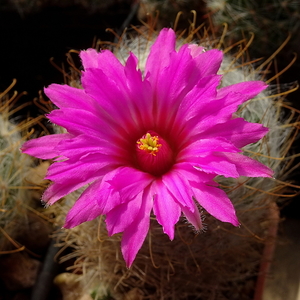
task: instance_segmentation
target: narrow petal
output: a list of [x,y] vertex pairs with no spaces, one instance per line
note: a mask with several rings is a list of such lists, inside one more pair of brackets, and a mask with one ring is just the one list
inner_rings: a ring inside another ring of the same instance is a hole
[[158,179],[152,185],[151,192],[154,196],[153,211],[156,216],[158,222],[163,228],[163,232],[169,236],[170,240],[174,240],[174,233],[175,225],[179,219],[181,214],[181,210],[179,205],[166,187],[162,182],[162,181]]
[[204,138],[211,138],[217,135],[221,137],[225,138],[233,143],[236,147],[240,148],[252,143],[256,142],[266,135],[269,130],[261,124],[255,123],[250,123],[241,118],[236,118],[222,124],[217,124],[199,135],[199,137]]
[[157,78],[159,77],[159,73],[166,67],[170,64],[170,54],[175,51],[176,36],[174,30],[165,28],[160,31],[160,33],[155,42],[152,46],[146,63],[145,69],[146,79],[149,73],[151,77],[149,79],[154,87],[157,82]]
[[137,217],[124,231],[122,237],[121,248],[124,259],[128,268],[131,266],[148,233],[150,222],[150,214],[152,209],[153,203],[153,197],[151,197],[149,193],[149,189],[145,189],[143,193],[142,200],[142,204],[139,213]]
[[[173,51],[170,55],[171,60],[170,65],[165,67],[158,75],[156,84],[151,84],[155,94],[155,115],[152,117],[156,117],[156,124],[161,127],[165,126],[168,127],[171,120],[173,120],[180,104],[185,95],[199,82],[199,74],[200,72],[191,56],[189,48],[185,45],[180,48],[178,52]],[[151,75],[148,79],[151,80]]]
[[[81,57],[86,71],[85,73],[84,71],[81,79],[86,92],[93,97],[96,101],[114,120],[118,120],[118,123],[121,123],[122,118],[125,117],[124,122],[130,124],[129,119],[133,123],[142,122],[145,117],[144,111],[149,111],[149,104],[151,107],[151,90],[149,84],[142,80],[142,74],[140,70],[137,70],[137,59],[131,52],[124,67],[120,61],[110,50],[103,50],[97,54],[97,64],[94,63],[94,59],[95,53],[92,54],[92,58],[93,64],[89,64],[88,53],[83,52]],[[128,111],[124,115],[124,109]],[[147,117],[145,121],[150,121]]]
[[72,87],[67,85],[51,84],[50,86],[44,89],[45,94],[46,94],[57,107],[62,108],[71,108],[83,110],[91,111],[95,114],[97,114],[98,109],[95,103],[92,98],[87,95],[84,90],[77,88]]
[[[119,192],[113,188],[109,182],[115,175],[117,171],[118,172],[119,168],[116,168],[109,172],[108,172],[104,175],[97,192],[97,201],[100,211],[101,209],[101,214],[106,214],[113,209],[125,201],[121,198]],[[92,189],[91,192],[93,192]]]
[[200,170],[198,167],[198,169],[194,167],[192,163],[184,162],[180,163],[178,163],[173,166],[173,169],[177,171],[177,173],[181,174],[181,176],[185,178],[189,181],[192,181],[206,183],[210,185],[214,185],[217,184],[213,181],[211,181],[215,178],[215,174],[209,174]]
[[191,210],[183,206],[181,207],[182,211],[189,223],[191,223],[197,231],[203,229],[203,226],[200,213],[198,207],[194,204],[195,205],[194,212],[191,212]]
[[121,204],[117,206],[111,210],[106,214],[106,220],[105,220],[107,227],[108,233],[110,236],[114,234],[122,232],[129,226],[133,223],[138,216],[142,205],[142,201],[143,191],[142,191],[131,200]]
[[34,139],[28,141],[23,144],[20,150],[24,153],[42,159],[51,159],[60,156],[60,152],[56,148],[58,144],[66,139],[68,139],[74,137],[70,134],[52,134],[54,135],[49,135]]
[[110,78],[121,82],[125,80],[124,72],[124,67],[117,57],[109,50],[102,50],[99,52],[93,49],[88,49],[88,50],[80,52],[80,57],[82,61],[85,70],[92,69],[92,68],[101,70],[104,73]]
[[143,132],[147,131],[153,122],[153,116],[149,112],[153,110],[153,90],[150,84],[147,80],[143,80],[143,77],[141,71],[137,69],[137,59],[131,52],[125,64],[124,72],[126,76],[126,80],[123,84],[123,90],[125,90],[128,95],[128,99],[130,99],[131,104],[132,117],[136,118],[136,122]]
[[83,179],[91,174],[100,170],[104,167],[112,165],[115,166],[115,160],[110,156],[105,155],[97,153],[90,153],[85,156],[81,156],[80,160],[74,159],[75,160],[70,159],[65,161],[61,161],[53,163],[48,169],[47,175],[46,175],[45,179],[48,179],[52,181],[58,181],[62,179],[62,177],[66,177],[70,178],[77,177]]
[[63,227],[66,228],[72,228],[79,225],[84,222],[93,220],[102,214],[102,212],[97,203],[97,192],[99,192],[99,186],[101,182],[101,178],[99,178],[86,189],[72,207],[67,214],[65,223]]
[[193,182],[191,183],[194,194],[196,199],[203,208],[210,214],[216,218],[223,222],[228,222],[234,225],[234,226],[238,226],[239,224],[238,220],[236,216],[235,210],[231,202],[224,191],[218,188],[213,187]]
[[100,177],[106,173],[113,165],[114,161],[108,161],[112,158],[103,157],[98,154],[91,154],[86,157],[80,160],[73,162],[69,160],[62,162],[57,162],[53,164],[49,167],[46,178],[55,182],[44,192],[42,199],[45,202],[50,205],[66,195],[92,182]]
[[190,52],[193,58],[205,52],[205,51],[204,47],[200,46],[196,44],[189,44],[188,46],[190,50]]
[[90,48],[86,50],[80,52],[80,57],[82,61],[82,63],[85,69],[90,68],[97,68],[98,66],[98,59],[99,53],[97,50]]
[[225,159],[235,165],[236,169],[239,174],[239,176],[258,177],[272,177],[274,173],[270,168],[261,163],[254,159],[247,157],[247,156],[236,153],[218,153],[216,155]]
[[235,153],[237,152],[241,152],[241,150],[236,147],[231,143],[227,140],[221,138],[215,137],[213,137],[209,139],[200,139],[189,145],[185,148],[178,154],[178,159],[177,157],[178,162],[183,162],[190,157],[203,157],[210,153],[215,152],[231,152]]
[[194,207],[195,209],[194,203],[192,199],[192,192],[190,188],[189,182],[179,173],[177,173],[174,169],[173,171],[166,174],[162,176],[162,181],[163,183],[167,188],[170,194],[172,194],[174,198],[181,206],[185,206],[186,207],[192,212],[194,212]]
[[[218,99],[211,99],[210,103],[204,107],[200,110],[198,110],[198,114],[191,119],[186,122],[185,132],[189,132],[197,134],[199,134],[211,128],[217,124],[222,124],[232,119],[232,115],[236,112],[239,106],[240,105],[249,99],[248,94],[244,95],[240,93],[230,92],[222,98]],[[187,136],[190,137],[190,135]]]
[[49,206],[53,204],[59,200],[63,197],[76,190],[99,178],[99,176],[95,175],[95,176],[90,178],[85,181],[70,182],[69,180],[64,178],[65,179],[61,182],[55,183],[55,182],[50,185],[45,191],[42,196],[42,202],[47,206]]
[[223,156],[212,153],[214,154],[210,154],[205,157],[194,157],[186,158],[186,160],[194,166],[205,172],[217,175],[222,175],[225,177],[229,177],[238,178],[240,175],[237,170],[235,163]]
[[246,101],[256,96],[268,87],[268,85],[262,81],[247,81],[243,82],[224,87],[218,90],[218,98],[222,98],[226,95],[233,92],[238,93],[244,96],[245,100]]
[[[124,148],[124,144],[115,142],[116,143],[112,143],[100,137],[87,135],[86,134],[82,134],[72,138],[66,139],[61,142],[57,147],[58,152],[65,157],[71,158],[80,157],[89,153],[97,153],[106,155],[110,155],[115,157],[124,158],[129,154]],[[126,160],[123,161],[126,162]]]
[[199,69],[201,71],[200,76],[203,77],[218,73],[223,57],[223,52],[219,50],[215,49],[211,50],[207,51],[196,56],[194,56],[194,60],[195,59]]
[[121,197],[125,199],[131,200],[133,198],[149,185],[154,179],[152,175],[130,167],[123,167],[118,169],[115,173],[114,177],[108,181],[111,186],[120,193]]
[[116,137],[114,136],[122,137],[122,133],[126,134],[119,125],[118,128],[114,127],[114,122],[108,122],[102,117],[100,113],[96,115],[91,112],[83,110],[70,108],[65,108],[63,109],[58,109],[54,110],[49,114],[47,116],[49,120],[55,124],[66,128],[68,132],[74,135],[87,134],[93,136],[107,138],[105,139]]
[[[134,204],[136,202],[133,199],[145,189],[153,179],[147,174],[131,168],[127,167],[119,167],[109,172],[104,176],[100,186],[97,195],[97,199],[98,205],[101,209],[102,214],[107,214],[114,209],[119,206],[127,203],[132,200],[133,201],[130,205]],[[127,209],[124,207],[120,209]]]
[[214,100],[217,94],[217,88],[221,80],[221,76],[217,75],[212,75],[203,78],[199,78],[197,85],[188,92],[182,101],[178,109],[177,116],[177,120],[179,123],[183,119],[187,121],[197,115],[202,110],[208,106],[210,102]]
[[[118,124],[122,124],[122,128],[119,128],[120,134],[125,131],[128,135],[134,132],[138,135],[143,133],[142,132],[137,132],[138,125],[138,121],[141,117],[137,114],[139,111],[135,109],[134,104],[128,93],[128,88],[123,86],[127,81],[118,81],[117,78],[112,79],[105,74],[102,70],[98,69],[90,69],[82,74],[82,84],[87,94],[95,100],[101,107],[113,120],[117,120]],[[140,130],[143,131],[142,127]]]

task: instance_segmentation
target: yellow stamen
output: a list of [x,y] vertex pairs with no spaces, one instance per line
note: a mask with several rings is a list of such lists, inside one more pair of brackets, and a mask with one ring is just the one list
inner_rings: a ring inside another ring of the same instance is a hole
[[146,135],[142,138],[137,141],[138,147],[141,150],[147,151],[148,153],[154,155],[152,156],[156,156],[156,154],[159,150],[159,149],[162,145],[163,144],[159,144],[159,140],[158,136],[151,136],[151,134],[150,133],[146,133]]

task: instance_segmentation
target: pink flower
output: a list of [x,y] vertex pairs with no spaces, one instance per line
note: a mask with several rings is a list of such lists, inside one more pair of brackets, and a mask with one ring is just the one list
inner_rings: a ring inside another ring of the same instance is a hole
[[170,239],[174,239],[174,228],[182,213],[198,231],[202,227],[198,204],[217,219],[235,225],[239,224],[234,208],[227,196],[213,180],[217,175],[236,178],[240,176],[259,177],[272,177],[272,171],[257,161],[241,154],[240,148],[263,137],[269,131],[260,124],[249,123],[242,119],[232,117],[239,105],[252,98],[266,88],[265,84],[259,81],[245,82],[218,89],[222,77],[216,74],[222,61],[222,52],[216,49],[205,52],[200,46],[185,44],[176,52],[175,47],[176,38],[173,29],[163,29],[152,47],[146,63],[144,74],[137,68],[137,59],[131,52],[124,67],[111,51],[105,50],[98,53],[92,48],[80,53],[84,69],[82,77],[82,89],[54,84],[45,89],[45,93],[59,109],[53,110],[48,116],[49,120],[66,129],[68,133],[50,135],[26,142],[22,148],[23,152],[42,159],[56,159],[48,171],[46,178],[53,182],[44,193],[42,200],[48,204],[52,204],[69,193],[89,184],[67,215],[64,227],[70,228],[105,214],[109,236],[123,231],[121,248],[127,266],[131,265],[148,232],[151,210],[155,215],[158,222]]

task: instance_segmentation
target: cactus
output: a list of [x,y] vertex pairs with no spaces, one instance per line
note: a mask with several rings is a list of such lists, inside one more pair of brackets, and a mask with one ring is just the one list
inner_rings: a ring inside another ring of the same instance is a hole
[[[283,94],[274,92],[279,86],[274,85],[267,91],[240,107],[238,115],[252,122],[261,122],[270,128],[269,134],[262,140],[245,148],[245,153],[260,160],[274,170],[276,179],[258,178],[246,179],[248,178],[232,179],[218,178],[218,181],[229,195],[233,202],[242,225],[238,228],[222,223],[207,215],[205,221],[207,228],[203,233],[194,233],[184,218],[177,224],[175,239],[171,241],[161,232],[161,228],[155,221],[151,222],[151,230],[131,269],[126,268],[120,252],[120,234],[108,238],[103,218],[84,223],[74,229],[58,231],[55,235],[59,246],[72,248],[73,252],[61,258],[61,262],[75,259],[75,263],[67,269],[80,274],[81,294],[89,293],[95,299],[102,299],[109,294],[115,299],[125,299],[131,295],[135,299],[205,299],[209,298],[251,300],[255,286],[255,277],[259,271],[259,265],[265,243],[269,242],[268,228],[276,222],[276,202],[283,191],[289,184],[284,182],[288,167],[293,158],[288,156],[288,151],[294,138],[295,126],[291,118],[284,118],[281,108],[285,106]],[[240,51],[236,56],[227,54],[221,69],[223,76],[222,86],[244,81],[261,79],[263,75],[249,63],[238,64],[237,56],[242,56]],[[115,54],[122,60],[128,56],[129,51],[134,52],[139,59],[142,72],[145,59],[155,36],[151,30],[135,37],[123,38],[114,49]],[[82,191],[78,191],[66,197],[59,206],[57,204],[47,210],[46,214],[54,214],[56,224],[62,227],[65,215]],[[217,45],[205,38],[198,43],[211,47]],[[184,40],[178,39],[178,46]],[[289,89],[284,94],[289,94]],[[187,39],[192,40],[191,36]]]
[[[299,7],[300,9],[300,4],[292,0],[283,0],[277,1],[269,0],[265,0],[258,2],[246,0],[235,1],[227,0],[207,0],[207,7],[211,12],[214,23],[218,26],[222,26],[223,23],[227,23],[229,27],[230,37],[236,40],[243,38],[243,33],[254,33],[255,37],[254,43],[251,48],[251,51],[257,55],[270,55],[287,37],[289,33],[292,35],[295,42],[299,40],[300,16]],[[295,43],[293,47],[298,46]]]
[[169,27],[174,25],[174,21],[180,12],[180,17],[178,18],[179,24],[175,21],[176,26],[181,28],[185,28],[190,25],[190,21],[193,17],[190,11],[194,11],[201,14],[206,12],[205,1],[201,0],[140,0],[140,7],[138,11],[138,18],[144,20],[150,15],[154,16],[157,15],[157,28]]
[[15,81],[6,91],[0,94],[0,188],[0,225],[1,229],[0,240],[0,250],[9,250],[17,248],[17,244],[13,241],[17,233],[27,221],[27,209],[24,207],[32,203],[33,194],[30,192],[28,184],[25,179],[31,169],[33,162],[32,158],[22,155],[19,149],[25,138],[24,134],[26,129],[33,124],[33,121],[26,120],[18,124],[14,123],[11,117],[18,109],[13,109],[11,102],[16,101],[17,95],[9,97],[8,93]]

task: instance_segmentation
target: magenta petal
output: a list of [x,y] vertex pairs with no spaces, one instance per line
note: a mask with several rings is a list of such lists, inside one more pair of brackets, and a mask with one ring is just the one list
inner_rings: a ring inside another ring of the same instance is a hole
[[160,33],[155,42],[152,46],[146,64],[145,69],[146,79],[150,73],[150,77],[149,79],[154,86],[156,85],[156,80],[158,77],[160,72],[166,67],[170,65],[170,54],[175,51],[176,36],[174,30],[165,28],[160,31]]
[[68,85],[51,84],[49,87],[44,89],[45,94],[49,97],[54,104],[60,108],[72,108],[76,109],[92,111],[93,113],[97,113],[96,103],[86,94],[84,90],[68,86]]
[[[192,58],[189,47],[187,45],[183,45],[178,52],[174,51],[170,54],[171,63],[157,74],[156,83],[152,82],[151,75],[149,76],[149,80],[156,95],[155,100],[155,107],[156,111],[153,117],[160,128],[161,127],[170,127],[175,118],[176,127],[183,127],[184,121],[190,118],[197,113],[198,110],[201,110],[201,106],[207,107],[208,99],[212,98],[215,99],[217,92],[217,88],[222,77],[215,74],[202,78],[201,77],[202,67],[200,70],[196,60]],[[177,131],[177,129],[172,130]]]
[[47,205],[51,205],[62,198],[63,197],[72,192],[78,189],[99,178],[101,174],[100,172],[82,181],[77,179],[76,181],[71,179],[64,178],[59,182],[55,182],[50,185],[45,191],[42,197],[42,201],[46,203]]
[[142,198],[142,204],[139,213],[137,217],[124,231],[122,237],[121,248],[124,259],[128,268],[131,266],[148,233],[150,222],[150,213],[152,209],[153,203],[153,199],[149,195],[148,189],[145,189]]
[[100,177],[106,173],[110,167],[110,158],[104,157],[98,154],[91,154],[86,157],[80,160],[73,162],[69,160],[62,162],[57,162],[53,164],[49,167],[48,172],[46,179],[49,179],[55,182],[44,192],[42,199],[50,205],[52,204],[64,196],[82,187],[87,184],[92,182]]
[[205,51],[204,47],[199,46],[196,44],[189,44],[188,48],[190,49],[190,53],[193,58],[205,52]]
[[173,196],[180,205],[183,206],[187,207],[192,212],[194,212],[194,207],[195,209],[194,203],[192,199],[192,193],[189,182],[179,173],[181,172],[177,173],[174,169],[173,172],[170,172],[162,176],[162,181],[163,183],[167,188],[170,194],[174,195]]
[[191,144],[181,151],[178,156],[178,160],[179,162],[183,162],[190,157],[203,157],[212,152],[231,152],[235,153],[237,152],[241,152],[241,150],[237,148],[231,143],[227,141],[224,139],[217,137],[213,137],[209,139],[200,139]]
[[209,185],[213,185],[217,184],[213,181],[212,181],[215,176],[215,174],[209,174],[200,170],[198,167],[198,169],[194,167],[192,163],[185,162],[179,163],[178,163],[173,166],[173,170],[175,170],[183,177],[187,180],[189,181],[193,181],[197,182],[208,183]]
[[200,213],[197,206],[194,203],[195,209],[194,207],[194,212],[191,212],[191,210],[183,206],[181,208],[183,213],[188,221],[188,222],[192,224],[196,230],[200,230],[203,229],[203,226]]
[[215,154],[210,154],[205,157],[187,158],[186,157],[186,161],[188,161],[196,167],[205,172],[210,173],[217,175],[222,175],[225,177],[231,177],[236,178],[240,176],[234,163],[225,157],[217,155],[217,153],[213,153]]
[[[97,198],[98,206],[101,208],[102,214],[107,214],[116,208],[116,211],[122,210],[126,210],[126,205],[130,201],[129,208],[132,205],[138,205],[137,201],[133,200],[142,190],[146,189],[149,184],[153,180],[152,177],[147,174],[137,170],[128,167],[119,167],[108,173],[104,176],[101,185],[97,194]],[[109,215],[113,218],[112,214]],[[123,207],[122,204],[125,204]]]
[[182,119],[188,120],[194,117],[200,113],[198,112],[210,107],[207,107],[215,98],[217,94],[217,87],[220,83],[222,77],[218,75],[213,75],[202,78],[199,78],[196,86],[192,89],[187,94],[183,99],[178,109],[177,116],[177,122],[182,122]]
[[147,80],[143,80],[142,74],[140,70],[137,70],[137,59],[131,52],[125,64],[124,72],[126,76],[127,82],[122,83],[126,86],[122,87],[127,91],[129,100],[131,104],[129,107],[134,120],[144,133],[148,129],[149,125],[153,123],[153,116],[144,112],[153,110],[153,90],[150,84]]
[[[155,100],[155,106],[156,112],[154,116],[156,124],[161,127],[165,126],[168,127],[170,122],[175,116],[179,106],[184,96],[196,85],[199,80],[199,71],[190,54],[190,51],[186,45],[181,47],[178,52],[173,51],[170,55],[172,63],[161,71],[158,75],[156,84],[152,83],[152,87],[156,95]],[[151,83],[151,76],[149,76],[149,80]]]
[[67,228],[72,228],[79,225],[84,222],[93,220],[102,214],[101,210],[97,204],[96,197],[97,199],[97,193],[99,190],[99,183],[101,182],[101,178],[90,185],[82,194],[69,211],[66,217],[65,225],[62,227]]
[[241,148],[248,144],[256,142],[264,136],[265,136],[268,131],[268,128],[266,128],[262,125],[257,123],[250,123],[241,118],[237,118],[228,121],[228,122],[216,125],[210,128],[201,134],[201,138],[212,138],[216,136],[216,131],[218,134],[218,136],[225,138],[230,141],[237,147]]
[[[114,116],[120,115],[120,109],[117,109],[121,102],[125,102],[126,97],[120,89],[125,82],[116,83],[116,79],[111,78],[107,77],[105,73],[100,69],[92,68],[82,74],[82,84],[87,94],[93,98],[95,102],[96,102],[106,111]],[[121,71],[124,73],[124,70]],[[98,83],[101,82],[101,85]]]
[[82,65],[83,64],[85,69],[90,68],[97,68],[98,66],[98,60],[99,52],[98,52],[94,49],[89,48],[89,49],[80,52],[80,57],[82,61]]
[[101,70],[107,77],[118,83],[125,85],[126,79],[126,77],[124,71],[124,66],[120,61],[115,55],[114,53],[109,50],[103,50],[99,53],[98,58],[98,65],[97,69]]
[[[131,52],[125,64],[119,72],[119,76],[117,73],[113,78],[108,77],[106,73],[99,69],[90,69],[88,72],[84,73],[82,80],[86,90],[105,111],[112,119],[110,123],[114,120],[119,124],[124,125],[118,129],[120,136],[125,129],[130,134],[133,132],[139,132],[142,136],[153,122],[151,114],[146,114],[145,112],[152,111],[153,107],[152,99],[153,91],[149,82],[143,79],[141,71],[137,69],[137,59]],[[97,84],[101,81],[101,85]]]
[[188,132],[194,132],[198,134],[207,130],[213,127],[218,124],[222,124],[231,120],[233,115],[237,110],[240,105],[249,99],[249,95],[235,92],[230,92],[225,95],[222,94],[223,97],[218,99],[212,99],[209,104],[210,105],[203,106],[201,110],[198,110],[198,114],[196,115],[186,123],[186,127]]
[[234,93],[242,94],[245,99],[245,101],[251,99],[257,95],[268,87],[263,81],[246,81],[244,82],[243,82],[228,86],[222,88],[218,90],[218,98],[222,98],[226,95],[233,92]]
[[73,158],[77,157],[78,158],[89,153],[96,153],[113,156],[117,158],[121,158],[126,157],[127,152],[117,143],[108,143],[107,139],[95,136],[85,135],[87,134],[82,134],[73,138],[67,139],[61,142],[57,147],[57,149],[64,157]]
[[238,226],[239,224],[238,220],[236,216],[235,210],[231,202],[224,191],[218,188],[196,183],[191,183],[193,190],[196,199],[203,208],[210,214],[216,218],[223,222],[228,222],[234,225],[234,226]]
[[56,162],[51,165],[48,169],[47,176],[44,178],[54,181],[60,181],[63,177],[72,179],[78,178],[78,180],[82,179],[83,180],[91,175],[91,174],[96,173],[105,167],[111,166],[115,168],[115,159],[110,156],[105,155],[98,153],[90,153],[84,156],[79,159],[71,160],[71,159],[63,161]]
[[93,49],[87,49],[89,50],[79,52],[85,71],[89,71],[89,69],[98,69],[105,73],[108,77],[112,79],[116,79],[121,82],[125,82],[124,71],[123,73],[124,67],[122,64],[112,52],[108,50],[102,50],[98,52]]
[[203,77],[217,74],[218,71],[220,67],[223,57],[223,52],[219,50],[215,49],[213,49],[206,52],[200,54],[194,57],[195,60],[198,67],[200,71],[200,76]]
[[60,142],[65,140],[66,139],[72,138],[72,135],[68,134],[52,134],[54,135],[49,135],[28,141],[23,144],[20,150],[24,153],[42,159],[51,159],[57,157],[61,155],[59,151],[55,148]]
[[239,176],[258,177],[272,177],[274,172],[269,168],[263,164],[254,159],[247,157],[247,156],[236,153],[218,153],[217,156],[224,158],[229,162],[234,164],[239,174]]
[[152,185],[151,191],[154,196],[153,211],[156,216],[158,223],[162,225],[164,233],[168,235],[171,240],[175,239],[174,238],[174,226],[178,221],[181,214],[181,210],[179,205],[163,183],[158,178]]
[[86,134],[98,137],[111,138],[111,136],[114,136],[114,129],[111,125],[106,122],[101,118],[101,114],[96,115],[88,111],[70,108],[63,108],[54,110],[46,116],[55,124],[61,126],[67,129],[68,132],[74,135]]
[[138,60],[136,56],[131,52],[130,52],[125,65],[124,72],[127,78],[128,77],[129,77],[133,79],[133,81],[137,80],[137,81],[142,79],[143,77],[142,71],[138,69]]
[[124,201],[120,196],[119,192],[114,189],[109,182],[115,175],[117,171],[118,172],[119,168],[115,168],[115,169],[109,172],[108,172],[104,175],[97,194],[97,202],[102,214],[106,214],[113,209],[119,205]]
[[[126,86],[123,85],[127,82],[118,81],[116,77],[113,81],[113,79],[108,77],[102,70],[98,69],[90,69],[82,75],[82,84],[87,94],[93,98],[99,105],[113,120],[117,120],[119,124],[123,124],[122,128],[118,128],[120,136],[125,130],[129,134],[132,132],[136,132],[137,128],[136,121],[140,119],[140,116],[136,115],[140,112],[134,108],[132,100],[129,94]],[[98,123],[94,123],[95,127]],[[101,85],[98,83],[101,82]]]
[[223,98],[216,100],[215,97],[210,97],[202,104],[200,110],[200,104],[197,109],[192,111],[193,117],[189,119],[185,123],[185,130],[183,135],[182,133],[182,139],[187,140],[191,135],[198,134],[218,124],[223,123],[231,119],[233,114],[237,109],[239,104],[243,103],[244,98],[238,94],[229,94]]
[[130,167],[122,167],[116,171],[114,176],[109,182],[113,188],[119,192],[122,198],[130,200],[138,194],[150,184],[154,179],[152,175]]
[[109,236],[123,231],[134,222],[140,212],[140,211],[142,204],[142,199],[143,191],[136,195],[131,201],[127,201],[117,206],[111,210],[106,214],[106,223]]

